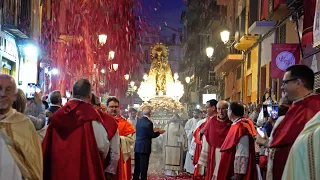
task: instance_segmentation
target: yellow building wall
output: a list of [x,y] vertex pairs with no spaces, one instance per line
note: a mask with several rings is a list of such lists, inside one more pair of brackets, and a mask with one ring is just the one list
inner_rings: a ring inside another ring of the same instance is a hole
[[[258,46],[251,51],[251,65],[249,69],[247,69],[247,63],[248,63],[247,59],[244,65],[245,65],[245,69],[244,88],[244,97],[243,99],[244,103],[255,102],[257,101],[257,92],[258,74]],[[252,77],[251,84],[248,84],[247,80],[249,75],[253,76]],[[250,88],[251,86],[251,95],[252,96],[248,95],[248,88]]]

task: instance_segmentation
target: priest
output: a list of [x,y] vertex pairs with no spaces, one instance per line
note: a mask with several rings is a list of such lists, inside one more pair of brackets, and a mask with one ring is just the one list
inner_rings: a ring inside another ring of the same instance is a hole
[[166,176],[172,176],[170,177],[178,176],[180,172],[184,171],[183,170],[183,159],[184,151],[186,151],[188,147],[187,139],[185,131],[183,127],[180,123],[180,118],[178,114],[175,114],[172,119],[163,129],[167,132],[162,135],[163,143],[163,152],[164,172]]
[[[21,179],[43,180],[43,172],[41,148],[41,144],[40,139],[35,129],[33,124],[28,117],[18,112],[12,108],[13,103],[16,99],[17,95],[17,89],[15,81],[12,77],[8,75],[0,74],[0,138],[1,142],[0,149],[0,170],[1,174],[0,175],[1,179],[11,180],[16,179],[18,175]],[[10,164],[13,166],[8,166]],[[11,172],[13,174],[8,174]]]
[[[208,118],[203,122],[199,126],[194,133],[194,141],[195,143],[191,146],[193,146],[190,153],[193,157],[193,163],[195,166],[194,177],[193,175],[194,180],[201,180],[204,175],[204,166],[202,166],[198,164],[199,162],[200,156],[202,149],[202,144],[203,136],[207,128],[206,126],[216,115],[217,117],[217,112],[216,105],[219,102],[213,99],[208,101],[207,100],[206,106],[207,110],[207,114]],[[200,120],[199,123],[201,122]]]
[[320,179],[319,166],[320,168],[320,152],[319,154],[320,148],[319,144],[320,142],[320,112],[318,112],[305,126],[303,130],[299,135],[291,149],[282,177],[282,179],[298,180],[305,179]]
[[227,112],[229,105],[227,101],[218,101],[217,108],[218,116],[215,116],[207,123],[206,128],[207,128],[204,134],[202,145],[202,149],[199,160],[198,165],[200,166],[204,166],[206,170],[205,177],[204,179],[207,180],[215,179],[217,175],[218,170],[221,156],[220,149],[228,133],[232,123],[229,119]]
[[232,102],[228,109],[228,117],[233,123],[226,137],[224,142],[221,147],[221,157],[217,176],[217,180],[225,180],[229,179],[242,180],[256,180],[257,176],[255,160],[255,150],[254,131],[249,123],[250,119],[243,118],[244,114],[244,109],[243,105],[237,102]]
[[[200,111],[199,109],[195,109],[193,112],[193,118],[188,120],[186,124],[185,125],[185,130],[188,140],[188,147],[190,151],[193,137],[193,133],[196,129],[197,123],[201,120],[200,115]],[[188,150],[186,157],[186,158],[184,167],[186,171],[187,172],[191,174],[195,173],[194,172],[194,166],[192,161],[192,157]]]
[[273,139],[270,145],[271,150],[269,155],[273,160],[273,166],[272,170],[268,168],[268,177],[272,177],[275,180],[280,180],[291,148],[299,134],[303,129],[306,123],[320,111],[320,95],[313,94],[314,84],[314,73],[308,66],[302,65],[295,65],[288,68],[285,73],[283,78],[282,85],[285,95],[289,101],[293,101],[293,105],[289,109],[284,118],[278,125],[278,126],[273,129],[272,134]]
[[49,180],[71,179],[76,180],[93,180],[97,179],[106,180],[111,180],[116,173],[119,157],[119,137],[117,131],[117,125],[112,117],[103,112],[97,110],[91,103],[92,95],[91,83],[85,79],[81,79],[76,82],[73,87],[73,98],[51,116],[47,132],[42,145],[44,161],[44,179]]
[[107,100],[107,110],[108,114],[115,118],[118,124],[118,129],[120,137],[120,156],[118,168],[117,173],[117,179],[120,180],[131,180],[132,178],[131,156],[133,150],[133,146],[135,139],[135,128],[130,123],[130,122],[120,115],[120,103],[118,99],[114,97],[112,97]]

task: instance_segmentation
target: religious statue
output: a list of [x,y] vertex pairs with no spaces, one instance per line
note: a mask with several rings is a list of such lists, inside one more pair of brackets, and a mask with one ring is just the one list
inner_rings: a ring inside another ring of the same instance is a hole
[[165,93],[166,91],[168,81],[169,82],[173,82],[172,72],[171,71],[170,66],[168,62],[168,51],[167,47],[162,44],[156,44],[151,50],[151,54],[152,62],[150,71],[149,76],[149,78],[153,78],[155,79],[156,87],[156,91],[158,94]]

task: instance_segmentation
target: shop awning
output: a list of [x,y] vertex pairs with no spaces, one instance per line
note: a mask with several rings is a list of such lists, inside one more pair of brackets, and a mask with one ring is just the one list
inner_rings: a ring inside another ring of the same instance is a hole
[[6,32],[14,36],[16,39],[20,40],[25,39],[29,39],[29,37],[19,30],[16,26],[12,25],[10,25],[6,24],[1,26],[1,30]]
[[227,72],[234,69],[235,68],[241,63],[242,59],[242,55],[240,54],[229,54],[228,56],[217,65],[215,66],[214,71],[217,74],[224,72]]
[[249,48],[256,42],[257,42],[258,38],[258,36],[250,35],[246,35],[242,36],[239,42],[234,45],[234,47],[235,49],[243,51],[248,49]]

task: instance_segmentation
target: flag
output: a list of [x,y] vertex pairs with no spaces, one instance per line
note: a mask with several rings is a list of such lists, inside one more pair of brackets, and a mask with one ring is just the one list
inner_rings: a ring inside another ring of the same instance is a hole
[[282,78],[287,68],[300,62],[300,48],[299,44],[272,44],[272,52],[271,71],[271,78]]

